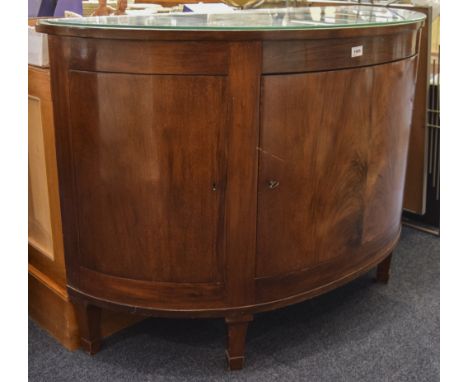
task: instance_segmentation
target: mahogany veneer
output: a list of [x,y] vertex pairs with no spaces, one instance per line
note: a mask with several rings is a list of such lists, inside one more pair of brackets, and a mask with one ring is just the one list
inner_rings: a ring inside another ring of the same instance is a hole
[[[420,23],[395,26],[333,30],[216,32],[199,32],[143,30],[114,30],[41,26],[37,30],[50,34],[49,41],[63,228],[69,291],[78,307],[83,347],[93,354],[99,347],[99,309],[103,307],[170,317],[225,317],[228,328],[227,356],[231,370],[243,367],[246,329],[254,313],[289,305],[329,291],[378,266],[377,281],[388,282],[389,257],[398,240],[416,72]],[[350,58],[351,46],[364,45],[363,57]]]
[[[53,109],[49,69],[28,65],[29,127],[29,198],[28,271],[28,312],[30,317],[69,350],[76,350],[79,346],[80,338],[75,309],[69,298],[66,288],[65,258],[64,258],[57,170],[53,118]],[[105,337],[142,319],[138,316],[104,310],[101,320],[100,334]]]

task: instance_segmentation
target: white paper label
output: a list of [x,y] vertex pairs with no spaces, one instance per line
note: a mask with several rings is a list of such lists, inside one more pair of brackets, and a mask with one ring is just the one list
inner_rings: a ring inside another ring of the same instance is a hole
[[351,57],[358,57],[363,55],[363,46],[361,45],[359,46],[352,47],[351,52]]

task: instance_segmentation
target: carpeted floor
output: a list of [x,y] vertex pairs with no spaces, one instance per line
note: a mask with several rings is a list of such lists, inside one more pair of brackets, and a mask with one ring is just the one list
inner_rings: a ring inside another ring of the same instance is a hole
[[224,357],[225,329],[222,320],[191,320],[149,319],[107,339],[101,352],[91,358],[80,350],[73,353],[66,350],[30,319],[29,326],[29,381],[91,381],[95,382],[166,381],[283,381],[354,382],[413,381],[430,382],[439,380],[439,239],[428,234],[405,228],[399,245],[394,253],[390,283],[386,286],[372,283],[372,272],[337,290],[307,302],[272,312],[257,315],[248,332],[245,369],[237,372],[226,372]]

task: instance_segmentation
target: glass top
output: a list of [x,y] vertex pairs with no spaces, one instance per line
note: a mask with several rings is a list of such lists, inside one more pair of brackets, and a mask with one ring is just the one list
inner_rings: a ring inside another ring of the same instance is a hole
[[422,13],[406,10],[381,7],[359,6],[328,6],[326,7],[297,7],[248,10],[234,10],[222,13],[167,13],[148,15],[116,16],[105,16],[78,18],[68,18],[40,20],[40,24],[82,28],[125,29],[182,30],[215,30],[219,31],[234,30],[297,30],[343,28],[366,27],[412,23],[423,20],[426,16]]

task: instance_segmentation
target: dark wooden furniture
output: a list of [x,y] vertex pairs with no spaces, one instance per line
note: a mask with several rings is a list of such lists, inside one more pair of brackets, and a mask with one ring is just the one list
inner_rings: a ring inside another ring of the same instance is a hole
[[[46,330],[67,349],[74,350],[79,347],[80,336],[75,309],[70,300],[66,287],[65,261],[64,257],[55,146],[53,116],[49,68],[28,65],[28,123],[29,127],[28,204],[29,209],[28,250],[28,315]],[[107,336],[142,319],[143,317],[105,310],[100,325],[101,336]]]
[[[243,367],[246,330],[253,314],[303,301],[333,289],[378,266],[378,280],[387,283],[391,253],[399,238],[403,193],[416,75],[420,20],[412,23],[367,27],[290,30],[168,30],[84,27],[46,22],[37,28],[49,35],[62,215],[69,292],[78,307],[83,347],[92,354],[100,348],[99,313],[103,307],[151,315],[174,317],[224,317],[228,328],[227,357],[231,370]],[[351,56],[352,47],[363,46],[363,55]]]
[[[71,302],[66,287],[66,277],[61,218],[53,117],[53,107],[49,68],[28,65],[28,315],[68,350],[76,350],[80,343],[80,337],[75,308]],[[104,310],[102,316],[99,330],[102,336],[106,337],[145,318],[127,313]],[[36,26],[37,18],[28,18],[29,26]]]

